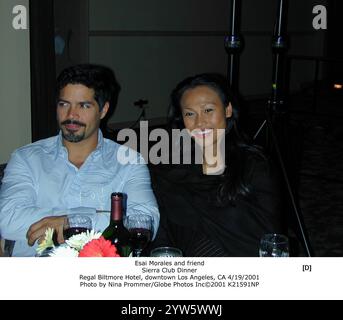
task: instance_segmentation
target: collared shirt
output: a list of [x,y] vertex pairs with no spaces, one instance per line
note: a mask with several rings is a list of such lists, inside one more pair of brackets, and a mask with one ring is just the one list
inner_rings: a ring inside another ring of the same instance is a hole
[[[67,149],[63,146],[61,133],[57,136],[42,140],[18,149],[13,153],[7,165],[0,192],[0,233],[4,239],[16,241],[12,256],[34,256],[37,244],[33,247],[28,246],[26,234],[30,226],[45,217],[79,213],[88,215],[92,218],[93,230],[102,231],[109,225],[110,198],[111,192],[121,192],[127,195],[126,215],[136,214],[140,212],[152,215],[154,222],[154,234],[156,234],[159,223],[159,213],[157,204],[151,188],[149,171],[141,155],[131,149],[104,138],[99,130],[97,147],[88,157],[84,163],[79,169],[69,161]],[[126,158],[128,153],[130,159]]]

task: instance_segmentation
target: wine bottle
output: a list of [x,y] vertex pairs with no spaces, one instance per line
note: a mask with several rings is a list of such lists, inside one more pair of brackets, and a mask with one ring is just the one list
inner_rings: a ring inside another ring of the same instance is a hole
[[130,241],[130,233],[125,227],[123,223],[123,193],[111,193],[111,210],[110,223],[108,227],[106,228],[102,234],[105,239],[111,241],[111,243],[115,245],[117,249],[120,256],[125,257],[129,256],[131,252]]

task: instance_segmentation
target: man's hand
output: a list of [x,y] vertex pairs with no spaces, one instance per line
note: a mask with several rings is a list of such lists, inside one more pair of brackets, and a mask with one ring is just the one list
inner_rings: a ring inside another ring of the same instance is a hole
[[39,241],[44,239],[46,229],[51,228],[55,231],[57,235],[57,239],[58,243],[62,243],[64,242],[63,233],[63,227],[66,221],[66,216],[62,216],[54,217],[56,216],[52,217],[46,217],[31,225],[28,231],[26,236],[28,240],[28,243],[31,247],[36,241],[36,240],[40,240]]

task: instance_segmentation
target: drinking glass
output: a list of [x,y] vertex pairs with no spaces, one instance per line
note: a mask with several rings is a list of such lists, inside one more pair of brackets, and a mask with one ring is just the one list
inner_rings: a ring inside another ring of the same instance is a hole
[[50,257],[50,255],[54,250],[54,248],[53,247],[50,247],[46,248],[43,252],[39,254],[40,253],[36,253],[35,257]]
[[130,242],[132,246],[133,250],[133,257],[140,257],[142,252],[146,247],[150,241],[152,237],[153,229],[153,220],[151,216],[146,214],[135,214],[127,216],[126,221],[126,227],[130,233]]
[[1,245],[0,252],[0,257],[12,257],[12,253],[14,248],[15,242],[16,241],[1,239],[0,237],[0,247]]
[[288,239],[285,235],[279,234],[265,234],[261,239],[260,243],[259,252],[259,256],[262,257],[289,257],[289,244]]
[[64,225],[63,235],[65,240],[69,239],[71,236],[79,234],[88,231],[86,230],[91,231],[92,227],[92,223],[91,218],[85,215],[75,214],[71,214],[73,215],[67,215],[66,222]]
[[183,257],[182,251],[180,249],[173,247],[160,247],[153,249],[150,254],[151,257]]

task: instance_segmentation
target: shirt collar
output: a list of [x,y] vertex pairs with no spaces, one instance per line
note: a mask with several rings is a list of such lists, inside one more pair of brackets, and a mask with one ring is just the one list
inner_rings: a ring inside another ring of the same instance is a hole
[[[56,143],[55,154],[55,160],[57,160],[58,156],[62,156],[63,158],[67,158],[68,153],[67,150],[63,144],[62,132],[60,131],[57,137]],[[104,144],[104,140],[103,135],[100,129],[98,131],[98,143],[96,148],[93,152],[96,154],[101,153]]]

